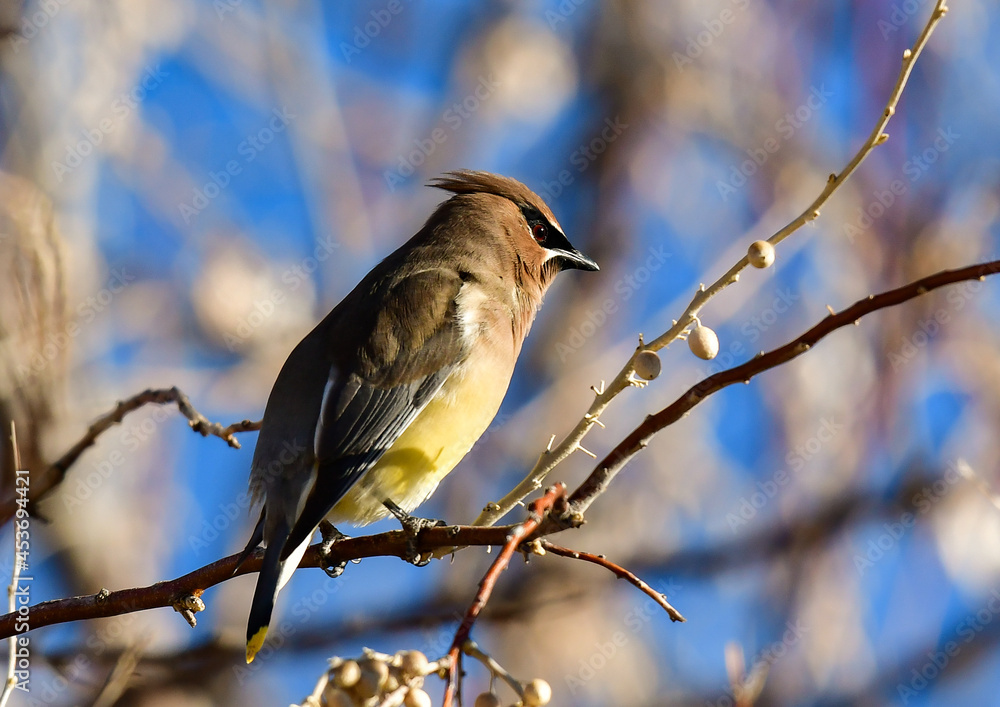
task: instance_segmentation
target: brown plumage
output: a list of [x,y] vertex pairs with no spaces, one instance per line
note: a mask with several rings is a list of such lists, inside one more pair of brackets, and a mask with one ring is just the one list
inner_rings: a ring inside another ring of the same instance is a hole
[[536,194],[515,180],[483,172],[460,171],[434,181],[433,185],[453,192],[415,236],[376,266],[290,354],[270,394],[252,464],[251,487],[256,499],[264,501],[261,517],[247,553],[263,539],[267,546],[248,625],[247,661],[261,648],[276,592],[288,580],[321,519],[365,524],[388,515],[387,501],[408,513],[427,498],[487,428],[506,392],[515,362],[548,285],[562,268],[596,270],[598,265],[571,246],[548,207]]

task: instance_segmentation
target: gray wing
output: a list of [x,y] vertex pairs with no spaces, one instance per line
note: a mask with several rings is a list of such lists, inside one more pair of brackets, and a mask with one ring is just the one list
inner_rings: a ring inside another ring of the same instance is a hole
[[[316,470],[314,480],[284,543],[282,560],[311,534],[319,523],[345,494],[383,455],[433,397],[466,354],[456,311],[456,298],[463,283],[457,272],[430,269],[401,279],[328,327],[324,337],[327,350],[347,352],[330,366],[312,442]],[[348,331],[352,321],[369,323],[365,331]],[[349,296],[338,308],[351,304]]]

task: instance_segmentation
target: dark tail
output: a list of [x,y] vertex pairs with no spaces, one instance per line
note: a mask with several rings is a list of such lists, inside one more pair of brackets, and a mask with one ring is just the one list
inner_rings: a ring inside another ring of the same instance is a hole
[[283,523],[281,527],[275,529],[274,537],[269,538],[262,565],[258,578],[250,610],[247,629],[246,662],[251,663],[265,641],[271,615],[279,587],[281,571],[284,564],[280,556],[288,534],[287,524]]

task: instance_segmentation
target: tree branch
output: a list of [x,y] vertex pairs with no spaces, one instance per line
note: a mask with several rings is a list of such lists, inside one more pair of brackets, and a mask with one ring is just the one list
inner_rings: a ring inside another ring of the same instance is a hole
[[[522,481],[499,501],[487,505],[476,519],[473,525],[493,525],[526,497],[540,488],[547,475],[574,452],[582,449],[581,442],[594,426],[600,424],[600,416],[617,395],[632,386],[643,387],[645,382],[636,378],[636,359],[646,351],[656,353],[681,337],[710,299],[738,280],[741,272],[749,266],[749,256],[745,256],[707,289],[703,284],[680,317],[670,329],[648,344],[640,338],[639,344],[626,364],[608,385],[594,388],[595,398],[587,412],[566,437],[553,448],[551,444],[540,456],[534,467]],[[901,69],[885,107],[869,136],[839,174],[831,174],[820,194],[801,214],[767,239],[774,246],[820,216],[820,210],[873,150],[889,138],[884,130],[894,113],[915,63],[937,25],[947,12],[946,0],[937,0],[931,15],[913,46],[903,52]]]
[[[241,448],[235,437],[236,433],[259,430],[260,422],[246,420],[224,427],[220,424],[209,420],[194,408],[187,395],[176,387],[167,389],[148,389],[118,403],[113,409],[96,420],[78,442],[44,472],[38,480],[32,479],[31,494],[31,509],[63,482],[69,469],[87,449],[95,444],[99,436],[122,421],[126,415],[148,404],[176,404],[181,414],[188,419],[191,428],[203,436],[217,436],[234,448]],[[0,508],[0,526],[12,518],[17,509],[16,497],[5,500]]]
[[650,415],[603,459],[570,498],[573,513],[582,515],[632,457],[645,448],[656,433],[680,419],[709,395],[738,382],[747,383],[755,376],[789,361],[808,351],[831,332],[848,325],[857,323],[860,318],[875,311],[900,304],[942,287],[964,281],[981,280],[1000,271],[1000,259],[953,270],[942,271],[895,289],[876,295],[870,295],[842,311],[828,316],[796,339],[777,349],[761,354],[745,363],[712,375],[692,387],[670,405],[654,414]]
[[[835,330],[854,323],[867,314],[908,301],[938,288],[964,281],[981,280],[1000,271],[1000,259],[953,270],[942,271],[895,289],[863,299],[839,313],[831,314],[792,342],[737,366],[710,376],[691,388],[669,406],[650,416],[607,455],[570,496],[568,513],[550,514],[531,532],[521,536],[518,546],[535,538],[553,534],[582,523],[585,510],[600,496],[627,462],[646,446],[656,433],[678,420],[709,395],[737,382],[747,382],[756,375],[798,357]],[[173,606],[190,596],[198,597],[208,588],[236,576],[259,570],[263,553],[258,551],[234,574],[238,555],[232,555],[173,580],[161,582],[145,587],[49,601],[30,607],[31,629],[59,623],[113,616],[148,609]],[[299,567],[322,567],[374,556],[408,557],[407,537],[401,530],[337,541],[324,562],[317,545],[310,547]],[[425,529],[417,539],[417,550],[422,554],[442,549],[477,546],[506,546],[511,534],[519,525],[494,527],[458,526]],[[0,638],[10,637],[14,632],[16,614],[0,615]]]
[[462,652],[470,638],[472,629],[481,611],[485,607],[502,572],[508,567],[511,558],[524,541],[530,538],[539,527],[546,514],[549,510],[558,515],[564,515],[564,509],[557,506],[560,501],[564,507],[566,487],[562,484],[556,484],[541,497],[532,503],[529,517],[519,524],[511,528],[501,551],[479,584],[479,588],[462,621],[457,630],[448,654],[447,684],[442,707],[451,707],[458,690],[458,681],[461,670],[460,664]]
[[542,539],[540,544],[542,549],[553,554],[572,559],[576,559],[591,563],[611,571],[615,576],[628,582],[653,599],[660,607],[664,609],[673,622],[686,622],[685,618],[668,602],[664,594],[658,592],[632,572],[600,555],[569,549]]

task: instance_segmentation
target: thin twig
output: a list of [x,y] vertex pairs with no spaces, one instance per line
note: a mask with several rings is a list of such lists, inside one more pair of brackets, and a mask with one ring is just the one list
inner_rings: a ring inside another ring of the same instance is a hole
[[632,572],[600,555],[573,550],[554,544],[547,540],[543,540],[539,543],[545,551],[568,558],[582,560],[602,567],[610,571],[619,578],[625,580],[653,599],[665,611],[673,622],[685,622],[686,620],[667,600],[663,594],[655,590],[649,585]]
[[479,648],[479,646],[469,638],[462,647],[462,652],[467,655],[479,661],[490,671],[492,676],[498,677],[506,683],[522,700],[524,696],[524,686],[505,669],[494,659]]
[[[234,448],[240,448],[240,444],[234,435],[243,432],[259,430],[260,422],[245,420],[226,426],[209,420],[194,408],[188,397],[176,387],[166,389],[149,389],[117,403],[114,409],[103,415],[90,425],[86,433],[59,459],[46,470],[39,480],[33,480],[32,507],[63,482],[68,471],[84,451],[95,444],[100,435],[121,422],[126,415],[148,404],[176,404],[181,414],[188,419],[191,428],[203,436],[217,436]],[[0,524],[5,523],[12,517],[17,507],[15,498],[7,500],[0,509]]]
[[[635,377],[635,359],[645,351],[657,352],[678,339],[697,318],[698,314],[711,298],[738,281],[740,274],[750,263],[745,256],[710,286],[700,288],[683,313],[666,332],[648,344],[643,343],[642,339],[627,363],[607,386],[595,390],[595,398],[590,407],[573,429],[559,444],[544,451],[533,468],[522,481],[499,501],[487,505],[474,522],[474,525],[492,525],[517,506],[520,501],[540,488],[546,477],[555,467],[580,448],[582,441],[614,398],[631,386],[642,385]],[[818,197],[798,216],[767,239],[774,246],[819,216],[820,210],[874,149],[885,142],[888,137],[884,130],[893,115],[916,61],[938,23],[947,12],[946,0],[938,0],[928,20],[913,47],[904,51],[901,68],[894,87],[883,111],[867,139],[839,174],[831,174]]]
[[509,565],[511,559],[518,548],[538,527],[548,511],[553,508],[557,501],[565,498],[566,487],[562,484],[555,484],[542,497],[531,503],[529,518],[512,528],[498,556],[480,582],[478,590],[457,630],[447,657],[449,661],[446,689],[442,707],[451,707],[456,696],[458,677],[461,672],[461,656],[477,618],[488,601],[501,574]]
[[134,645],[130,646],[119,658],[114,668],[108,677],[101,691],[93,703],[93,707],[113,707],[125,692],[130,680],[137,670],[149,639],[148,635]]

